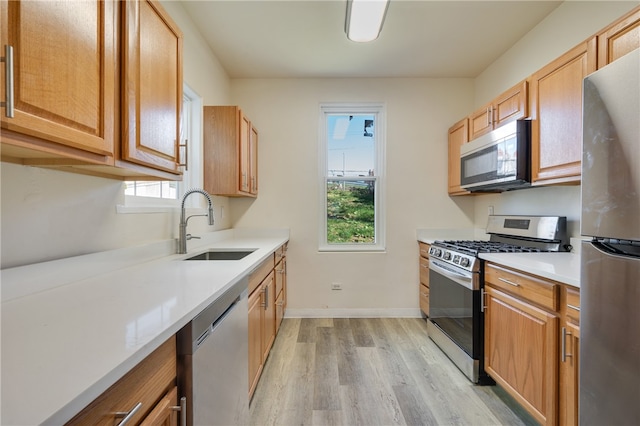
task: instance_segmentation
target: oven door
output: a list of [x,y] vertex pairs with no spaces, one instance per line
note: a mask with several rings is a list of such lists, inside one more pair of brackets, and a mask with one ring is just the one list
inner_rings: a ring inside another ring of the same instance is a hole
[[431,259],[429,265],[429,309],[430,315],[429,320],[439,328],[451,340],[473,359],[479,359],[481,355],[480,351],[481,329],[480,295],[478,274],[459,269],[435,259]]

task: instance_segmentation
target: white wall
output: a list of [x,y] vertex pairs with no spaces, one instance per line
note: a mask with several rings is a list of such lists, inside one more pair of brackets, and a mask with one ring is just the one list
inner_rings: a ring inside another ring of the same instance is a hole
[[[589,38],[639,4],[639,1],[565,1],[560,6],[475,79],[475,108],[481,105],[528,76],[583,41]],[[568,229],[570,236],[577,237],[580,233],[580,186],[559,186],[555,187],[535,188],[496,195],[476,195],[475,212],[475,222],[478,227],[486,227],[488,205],[492,205],[496,214],[516,214],[557,215],[567,216],[569,224]]]
[[[466,79],[310,79],[282,80],[267,79],[263,80],[232,80],[232,101],[242,106],[259,131],[259,160],[260,194],[256,200],[231,200],[235,227],[288,226],[291,231],[289,258],[289,309],[389,309],[399,313],[409,310],[418,313],[418,277],[416,228],[435,228],[471,227],[473,222],[473,198],[453,199],[447,196],[447,128],[472,108],[473,81]],[[386,102],[387,253],[318,253],[319,200],[318,167],[319,108],[321,102]],[[331,282],[342,282],[343,291],[330,291]]]
[[[178,213],[130,214],[116,214],[116,205],[123,203],[123,183],[119,181],[4,163],[0,163],[1,217],[1,267],[4,268],[139,244],[177,237]],[[166,9],[184,32],[184,80],[210,104],[228,103],[230,82],[226,73],[199,34],[192,30],[193,26],[179,2],[165,2]],[[219,219],[220,206],[229,206],[227,197],[215,197],[214,202],[218,219],[215,227],[207,227],[206,221],[190,220],[190,231],[195,233],[212,229],[224,229],[230,227],[230,218]]]

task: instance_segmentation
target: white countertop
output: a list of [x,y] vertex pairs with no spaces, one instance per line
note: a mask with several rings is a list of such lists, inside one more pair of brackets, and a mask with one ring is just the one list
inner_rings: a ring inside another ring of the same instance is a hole
[[579,288],[580,286],[580,255],[575,253],[480,253],[480,258],[486,260],[545,278],[553,280]]
[[[143,261],[130,264],[106,252],[104,256],[95,254],[2,271],[2,292],[6,291],[13,297],[4,297],[1,308],[2,324],[2,403],[0,423],[8,425],[63,424],[119,379],[231,286],[256,267],[271,253],[288,240],[288,230],[265,231],[230,230],[215,232],[215,237],[189,241],[189,255],[147,253],[140,257]],[[208,248],[251,248],[257,250],[243,259],[235,261],[181,261],[186,257],[203,251]],[[24,295],[18,289],[25,286],[34,289],[35,293]],[[87,267],[87,258],[94,266],[94,275]]]

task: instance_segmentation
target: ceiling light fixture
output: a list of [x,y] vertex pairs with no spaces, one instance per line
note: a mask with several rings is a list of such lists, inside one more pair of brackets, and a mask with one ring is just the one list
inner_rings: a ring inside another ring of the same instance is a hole
[[380,33],[385,17],[389,2],[389,0],[347,0],[347,5],[345,27],[345,31],[349,39],[356,42],[368,42],[377,39]]

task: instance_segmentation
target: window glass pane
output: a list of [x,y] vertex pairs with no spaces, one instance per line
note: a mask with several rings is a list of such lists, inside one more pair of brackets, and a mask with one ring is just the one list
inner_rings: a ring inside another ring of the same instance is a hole
[[177,189],[178,185],[177,182],[169,181],[161,181],[162,185],[161,192],[162,198],[169,199],[177,199]]
[[327,180],[327,240],[328,244],[355,243],[375,243],[375,180]]
[[135,196],[135,181],[126,181],[125,184],[125,195]]
[[153,197],[160,198],[161,194],[161,182],[152,182],[136,181],[136,195],[146,197]]
[[375,166],[375,140],[374,115],[359,115],[338,114],[327,116],[327,176],[374,176]]

